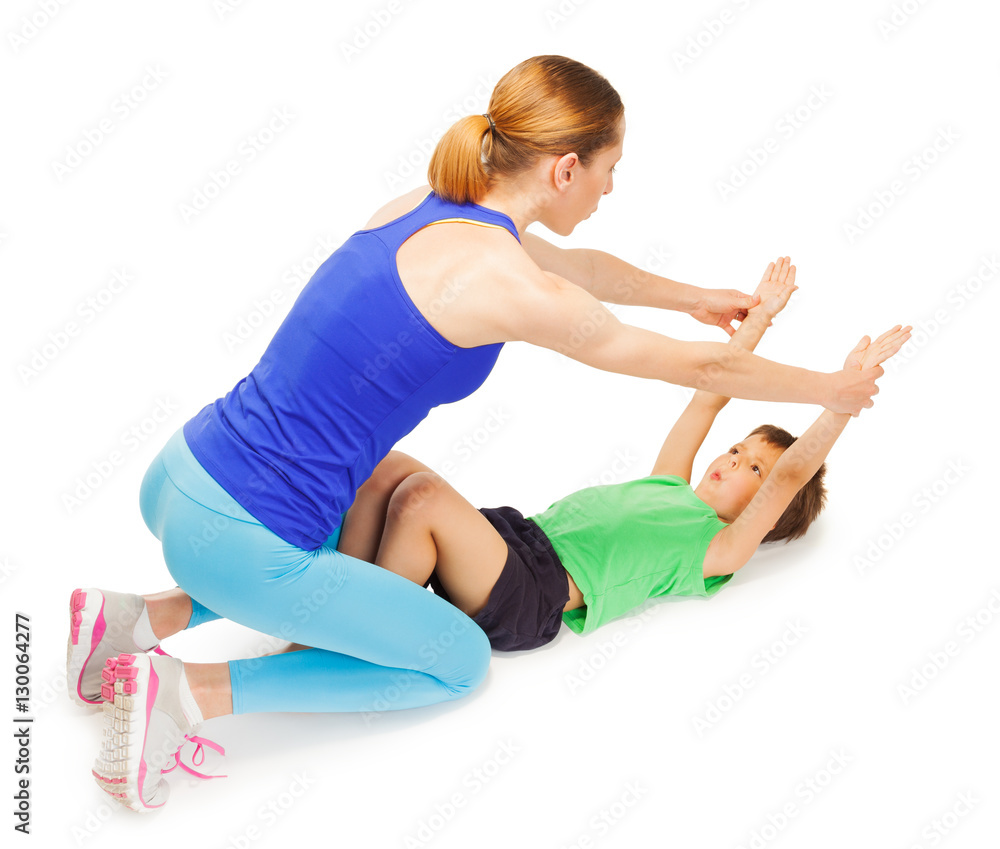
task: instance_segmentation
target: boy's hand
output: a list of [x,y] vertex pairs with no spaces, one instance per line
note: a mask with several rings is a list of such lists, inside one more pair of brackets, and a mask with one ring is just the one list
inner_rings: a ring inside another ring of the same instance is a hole
[[863,337],[847,358],[844,365],[844,370],[865,370],[879,365],[898,352],[910,337],[911,326],[904,327],[898,325],[879,336],[873,344],[868,336]]
[[[835,387],[831,403],[824,405],[834,413],[848,413],[853,416],[859,415],[861,409],[874,406],[870,396],[879,390],[874,382],[885,373],[880,364],[896,353],[909,338],[912,327],[897,326],[881,335],[873,344],[868,336],[863,337],[846,359],[843,370],[832,374]],[[859,396],[863,401],[858,405]]]
[[790,257],[782,257],[775,262],[769,263],[755,292],[760,299],[759,304],[752,308],[751,312],[767,317],[769,321],[783,309],[792,293],[798,288],[795,284],[796,267],[790,264]]

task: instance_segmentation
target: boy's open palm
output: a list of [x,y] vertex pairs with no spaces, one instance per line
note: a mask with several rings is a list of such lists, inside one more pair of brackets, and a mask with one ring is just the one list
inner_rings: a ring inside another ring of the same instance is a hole
[[899,351],[910,337],[911,326],[904,327],[898,325],[884,333],[872,343],[869,336],[864,336],[848,356],[844,364],[844,369],[863,370],[878,366]]
[[750,312],[760,312],[772,318],[783,309],[792,293],[798,288],[795,284],[796,269],[794,265],[790,265],[790,257],[781,257],[775,262],[769,263],[755,292],[761,298],[758,306],[754,307]]

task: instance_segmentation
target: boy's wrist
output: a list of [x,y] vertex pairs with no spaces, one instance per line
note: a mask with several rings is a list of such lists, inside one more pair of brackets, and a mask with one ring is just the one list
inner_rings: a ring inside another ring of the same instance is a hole
[[748,319],[753,316],[757,316],[769,323],[782,309],[784,305],[773,306],[769,306],[771,299],[763,300],[748,311]]
[[697,390],[692,398],[691,403],[713,412],[719,412],[726,406],[731,399],[726,396],[704,390]]

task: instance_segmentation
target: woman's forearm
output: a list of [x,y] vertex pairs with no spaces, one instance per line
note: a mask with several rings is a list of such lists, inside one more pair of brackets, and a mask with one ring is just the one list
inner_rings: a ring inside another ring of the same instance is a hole
[[[751,311],[746,319],[742,322],[727,344],[731,348],[740,348],[748,352],[753,352],[760,341],[770,322],[770,316],[764,314],[761,310]],[[705,404],[721,409],[728,403],[730,396],[722,394],[702,388],[696,393],[695,398]]]
[[641,328],[623,325],[624,330],[618,342],[616,371],[640,377],[663,380],[728,397],[757,400],[819,404],[825,407],[837,402],[840,407],[854,407],[853,397],[862,393],[858,387],[852,388],[844,400],[833,397],[840,387],[833,375],[782,364],[756,356],[740,346],[713,342],[680,342]]
[[736,398],[818,404],[836,412],[858,414],[863,407],[871,406],[870,398],[877,390],[874,382],[882,370],[844,371],[827,374],[780,364],[756,356],[740,347],[711,342],[682,342],[645,329],[622,323],[588,292],[552,274],[545,287],[539,289],[541,296],[524,300],[520,309],[510,315],[510,329],[502,328],[505,341],[520,340],[545,347],[602,370],[669,382]]
[[604,302],[626,305],[655,307],[690,313],[697,303],[700,290],[696,287],[666,278],[634,266],[607,252],[590,249],[572,250],[590,270],[588,285],[584,287],[595,297]]
[[727,397],[754,400],[818,404],[826,407],[830,400],[831,375],[780,363],[757,356],[742,346],[717,343],[704,343],[712,345],[716,356],[695,372],[693,387]]

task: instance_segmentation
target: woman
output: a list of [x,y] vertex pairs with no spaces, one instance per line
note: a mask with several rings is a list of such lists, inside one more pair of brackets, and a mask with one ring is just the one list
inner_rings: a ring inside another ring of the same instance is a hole
[[[732,353],[721,343],[683,343],[617,322],[598,299],[687,310],[702,321],[727,327],[755,302],[737,292],[710,292],[655,278],[599,251],[563,251],[524,231],[534,221],[566,235],[610,192],[624,137],[624,110],[617,92],[597,72],[561,56],[530,58],[502,77],[491,97],[489,114],[461,119],[441,139],[429,166],[430,185],[387,204],[323,264],[298,298],[255,369],[227,395],[206,407],[173,436],[146,473],[140,497],[144,520],[163,545],[165,561],[180,589],[146,597],[77,589],[72,596],[67,678],[76,700],[93,705],[105,697],[106,733],[93,771],[100,787],[134,811],[160,808],[169,793],[161,771],[204,719],[234,712],[371,710],[378,703],[401,709],[457,698],[475,688],[484,678],[491,651],[485,634],[462,612],[404,579],[337,551],[342,517],[380,459],[435,406],[467,396],[486,379],[504,342],[520,340],[553,349],[601,369],[695,386],[736,397],[814,403],[855,414],[868,405],[881,369],[825,375]],[[178,659],[146,654],[163,636],[219,616],[316,649],[226,664],[184,664]]]

